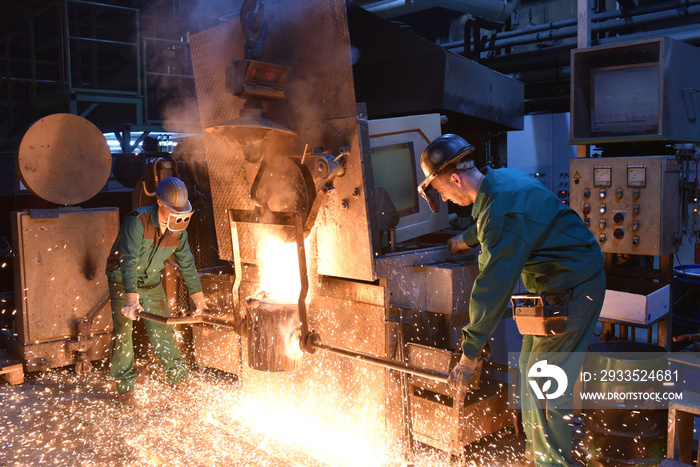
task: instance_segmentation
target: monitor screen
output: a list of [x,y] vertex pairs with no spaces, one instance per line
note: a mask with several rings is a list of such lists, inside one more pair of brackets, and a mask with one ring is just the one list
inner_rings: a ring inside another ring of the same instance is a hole
[[599,135],[612,134],[627,134],[631,135],[658,134],[659,114],[659,64],[645,63],[635,65],[597,68],[591,69],[591,134]]
[[420,157],[427,144],[441,134],[441,115],[436,113],[367,120],[370,139],[370,157],[371,163],[367,165],[367,169],[372,171],[374,186],[382,186],[395,206],[400,218],[395,230],[396,243],[402,243],[449,227],[447,203],[440,203],[439,213],[433,213],[426,202],[421,198],[417,191],[417,186],[424,178],[420,164]]
[[400,218],[418,212],[418,199],[416,169],[414,159],[414,149],[412,141],[371,148],[371,159],[375,186],[383,186],[395,206]]

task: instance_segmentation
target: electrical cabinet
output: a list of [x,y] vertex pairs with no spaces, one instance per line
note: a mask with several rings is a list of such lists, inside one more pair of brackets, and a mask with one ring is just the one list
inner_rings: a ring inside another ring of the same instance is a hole
[[675,238],[678,233],[680,218],[680,166],[674,156],[634,156],[630,157],[583,158],[571,160],[570,165],[571,207],[576,210],[599,243],[604,253],[612,253],[659,256],[675,253]]

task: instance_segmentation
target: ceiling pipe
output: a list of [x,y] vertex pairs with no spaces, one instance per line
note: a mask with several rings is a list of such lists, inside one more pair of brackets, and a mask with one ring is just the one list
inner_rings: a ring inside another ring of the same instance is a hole
[[[700,5],[700,0],[670,1],[662,4],[656,4],[638,8],[628,14],[622,15],[620,11],[605,12],[594,14],[591,19],[592,23],[591,27],[593,31],[597,32],[662,20],[696,15],[698,10],[694,6]],[[565,38],[575,37],[577,33],[576,19],[565,19],[518,30],[499,33],[492,35],[490,39],[486,41],[484,50],[503,48]],[[454,52],[459,53],[463,52],[464,40],[441,44],[442,46]]]
[[[659,12],[640,15],[629,18],[622,18],[614,19],[603,22],[594,22],[591,26],[591,31],[598,33],[636,26],[677,18],[689,17],[700,15],[700,5],[695,5],[687,8],[682,12],[675,10],[667,10]],[[576,37],[577,33],[577,27],[568,27],[546,33],[539,33],[502,40],[497,39],[488,43],[488,48],[492,48],[496,49],[560,39]]]
[[504,21],[509,18],[511,14],[519,4],[519,0],[386,0],[368,4],[360,5],[365,9],[384,18],[390,18],[416,12],[435,7],[439,7],[467,14],[471,14],[489,21]]
[[[625,41],[640,40],[652,37],[665,36],[677,40],[692,44],[696,44],[700,43],[700,29],[696,23],[692,25],[682,26],[671,28],[648,31],[630,34],[623,36]],[[604,45],[619,42],[620,38],[614,37],[616,38],[604,38],[597,41],[597,45]]]
[[423,3],[412,0],[383,0],[374,3],[361,5],[363,8],[381,17],[390,19],[390,18],[420,11],[430,8],[430,6]]

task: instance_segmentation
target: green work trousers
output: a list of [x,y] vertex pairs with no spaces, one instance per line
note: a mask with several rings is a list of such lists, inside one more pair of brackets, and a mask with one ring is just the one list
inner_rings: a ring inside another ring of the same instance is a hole
[[[109,281],[109,287],[114,331],[112,355],[110,371],[112,376],[117,381],[117,392],[121,394],[135,389],[136,374],[133,370],[135,358],[132,333],[134,321],[130,320],[121,313],[121,309],[124,303],[124,293],[122,284]],[[167,381],[172,384],[179,382],[186,378],[188,373],[177,344],[175,334],[172,325],[167,325],[150,320],[144,319],[144,325],[157,358],[163,366]],[[140,303],[144,311],[162,316],[169,317],[172,313],[168,305],[163,286],[159,285],[149,289],[138,289]]]
[[548,466],[575,465],[572,458],[573,412],[573,392],[570,391],[554,400],[541,401],[533,392],[528,380],[528,373],[532,365],[541,360],[546,358],[548,364],[554,364],[563,369],[567,376],[569,390],[576,382],[589,344],[589,340],[596,326],[605,295],[605,275],[602,271],[592,279],[574,288],[569,308],[569,321],[566,332],[552,336],[545,337],[525,335],[519,362],[520,378],[521,405],[524,431],[526,436],[526,455],[535,461],[536,466]]

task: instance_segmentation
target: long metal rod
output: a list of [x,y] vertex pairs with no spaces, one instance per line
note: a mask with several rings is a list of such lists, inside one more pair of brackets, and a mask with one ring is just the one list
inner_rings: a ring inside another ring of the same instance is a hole
[[145,312],[137,312],[135,316],[145,319],[168,325],[195,324],[209,324],[226,327],[236,328],[235,322],[233,318],[227,318],[204,312],[200,317],[187,316],[181,317],[166,317],[143,311]]
[[304,240],[304,230],[301,215],[297,213],[294,216],[295,236],[297,248],[300,276],[300,292],[298,300],[298,307],[301,326],[301,330],[302,336],[306,336],[309,332],[306,305],[306,299],[309,287],[306,260]]
[[434,370],[418,367],[408,364],[355,351],[345,349],[326,345],[316,342],[310,342],[309,346],[316,349],[324,350],[329,352],[347,357],[357,359],[372,364],[410,374],[443,383],[447,383],[449,374]]

